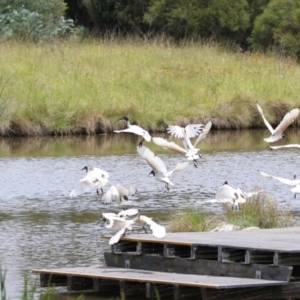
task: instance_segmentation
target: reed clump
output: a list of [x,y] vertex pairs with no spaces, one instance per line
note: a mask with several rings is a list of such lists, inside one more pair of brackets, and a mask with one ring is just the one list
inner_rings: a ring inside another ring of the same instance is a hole
[[191,232],[208,231],[213,228],[219,218],[214,215],[209,214],[208,212],[200,208],[196,209],[191,208],[187,208],[182,211],[171,213],[170,220],[167,226],[167,232]]
[[238,211],[233,211],[229,205],[224,205],[223,207],[225,219],[227,220],[227,222],[238,226],[242,229],[243,228],[254,226],[262,229],[275,228],[287,227],[294,226],[294,223],[292,214],[280,208],[278,204],[275,200],[271,199],[269,195],[264,193],[261,193],[249,199],[243,204],[241,205],[241,209]]
[[223,214],[208,211],[203,208],[194,209],[190,208],[179,212],[176,212],[170,216],[168,231],[173,232],[191,232],[210,231],[220,224],[231,224],[236,226],[236,228],[243,229],[249,227],[258,227],[262,229],[273,228],[278,228],[295,226],[295,222],[291,213],[282,209],[275,200],[271,199],[269,195],[261,193],[249,199],[245,203],[240,205],[240,210],[233,210],[231,204],[223,204]]
[[300,92],[300,68],[296,61],[271,54],[265,55],[258,53],[241,53],[213,43],[189,42],[179,45],[167,40],[139,40],[129,39],[121,40],[115,37],[87,40],[83,43],[73,39],[39,43],[4,41],[0,44],[0,62],[1,66],[0,79],[0,135],[35,135],[94,134],[108,132],[125,125],[120,123],[115,124],[116,119],[126,115],[131,118],[132,123],[136,123],[151,131],[165,131],[167,124],[179,124],[184,125],[191,122],[205,122],[209,119],[213,120],[214,128],[250,128],[264,126],[254,104],[258,101],[272,124],[277,123],[286,112],[297,105]]

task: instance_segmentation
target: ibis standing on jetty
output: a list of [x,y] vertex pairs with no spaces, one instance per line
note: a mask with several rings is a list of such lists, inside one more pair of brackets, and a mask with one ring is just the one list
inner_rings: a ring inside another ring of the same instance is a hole
[[119,119],[115,122],[117,122],[121,120],[125,120],[127,125],[127,128],[122,130],[114,130],[115,133],[127,132],[132,133],[138,135],[142,137],[148,142],[152,141],[151,140],[151,137],[149,133],[145,130],[139,126],[137,125],[131,125],[128,117],[124,117]]
[[174,169],[170,171],[167,171],[167,168],[164,162],[149,149],[140,143],[137,147],[137,151],[140,155],[142,157],[145,159],[152,169],[152,170],[149,174],[150,176],[150,174],[154,175],[155,179],[158,181],[165,183],[165,187],[169,192],[169,185],[174,185],[170,180],[169,178],[173,173],[181,171],[185,169],[186,169],[189,164],[189,162],[178,163]]
[[271,136],[267,138],[264,138],[264,141],[271,143],[276,141],[282,138],[286,138],[286,137],[283,133],[290,124],[298,117],[299,113],[299,108],[292,109],[290,112],[286,113],[286,114],[283,119],[278,126],[274,129],[266,119],[263,112],[262,108],[260,107],[258,103],[256,103],[257,105],[258,111],[262,117],[265,124],[269,130],[271,134]]
[[103,190],[102,187],[103,187],[108,183],[109,173],[101,169],[87,166],[86,166],[81,170],[86,170],[86,176],[80,180],[79,181],[73,190],[71,191],[70,196],[71,198],[74,197],[78,196],[82,194],[90,192],[94,189],[96,189],[98,196],[99,194],[99,190],[100,188],[103,194]]

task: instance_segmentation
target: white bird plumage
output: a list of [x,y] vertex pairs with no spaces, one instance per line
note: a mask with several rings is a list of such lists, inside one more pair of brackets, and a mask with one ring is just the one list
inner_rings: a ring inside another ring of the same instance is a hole
[[97,189],[96,190],[99,195],[99,190],[100,188],[103,192],[102,187],[103,187],[108,183],[109,173],[101,169],[92,167],[85,166],[82,170],[86,170],[86,172],[87,172],[85,177],[79,180],[79,181],[75,187],[70,193],[70,197],[75,197],[85,193],[91,192],[93,189]]
[[[195,147],[200,141],[204,139],[211,128],[213,122],[209,121],[205,126],[202,132],[201,132],[192,148],[186,140],[187,139],[183,139],[183,144],[185,148],[183,148],[175,143],[174,142],[170,142],[163,138],[159,137],[153,137],[152,140],[155,144],[164,148],[178,153],[186,156],[189,161],[193,161],[194,162],[194,166],[197,167],[197,163],[200,156],[197,151],[201,150],[196,148]],[[178,126],[179,128],[184,129],[182,128]],[[176,132],[176,130],[173,131]]]
[[294,193],[294,198],[296,198],[296,194],[299,193],[300,193],[300,180],[298,180],[296,179],[296,175],[294,175],[294,179],[289,179],[281,177],[274,176],[264,172],[260,171],[258,171],[263,177],[271,179],[271,178],[276,180],[280,181],[280,182],[293,187],[290,191]]
[[117,202],[120,205],[128,205],[132,204],[132,201],[129,201],[129,196],[130,196],[134,195],[137,191],[138,190],[134,187],[129,185],[121,184],[117,184],[117,185],[109,187],[111,188],[103,195],[101,200],[104,204],[108,204],[113,202]]
[[186,169],[189,164],[189,162],[178,163],[174,169],[170,171],[168,171],[166,166],[164,162],[149,149],[140,143],[137,147],[137,151],[140,155],[142,157],[145,159],[152,169],[152,170],[149,175],[152,174],[154,175],[156,180],[165,183],[165,186],[168,191],[169,189],[169,185],[174,185],[170,180],[169,178],[173,173],[181,171],[185,169]]
[[107,229],[116,231],[117,229],[117,233],[110,238],[109,243],[111,245],[117,243],[121,237],[127,234],[127,232],[132,230],[132,227],[135,222],[134,220],[126,220],[126,218],[119,217],[116,215],[112,213],[103,213],[103,219],[106,223],[104,224]]
[[269,130],[271,134],[271,136],[267,138],[264,138],[264,141],[271,143],[276,141],[286,136],[283,133],[290,124],[298,117],[299,113],[299,108],[292,109],[290,112],[286,113],[286,114],[283,119],[275,129],[272,127],[265,117],[262,108],[258,105],[260,104],[256,103],[257,105],[258,111],[262,117],[265,124]]
[[227,181],[225,181],[223,185],[218,189],[215,195],[215,199],[220,200],[229,200],[229,198],[232,202],[233,203],[232,208],[239,208],[240,206],[240,204],[242,204],[246,202],[246,198],[244,194],[239,187],[235,188],[234,188],[229,185]]
[[152,141],[151,140],[151,137],[148,131],[144,130],[144,129],[137,125],[131,125],[128,117],[124,117],[116,121],[123,120],[125,120],[127,125],[127,128],[122,130],[114,130],[115,133],[119,133],[124,132],[132,133],[138,135],[142,137],[148,142]]
[[287,145],[271,146],[269,146],[269,148],[275,150],[285,148],[300,148],[300,145],[298,144],[287,144]]
[[169,133],[173,136],[177,138],[183,139],[187,137],[188,139],[193,138],[197,136],[201,133],[203,132],[204,126],[203,124],[190,124],[185,127],[183,127],[176,125],[168,126],[167,131]]
[[204,139],[210,130],[212,126],[212,121],[210,121],[212,120],[208,121],[206,125],[204,126],[203,130],[199,135],[196,141],[193,146],[196,147],[197,144]]
[[[105,221],[105,227],[110,230],[117,230],[117,233],[110,238],[109,243],[111,245],[117,243],[121,237],[126,235],[128,232],[133,230],[133,225],[137,224],[142,226],[147,225],[151,231],[154,237],[158,238],[162,238],[166,235],[166,230],[164,226],[158,224],[148,217],[143,215],[140,215],[138,209],[132,208],[133,209],[123,210],[117,214],[113,213],[102,213],[103,217],[102,221]],[[129,219],[127,217],[134,217],[135,218]]]
[[[212,121],[209,121],[206,125],[202,124],[190,124],[185,127],[184,128],[177,125],[167,127],[167,132],[173,136],[182,139],[183,144],[186,151],[185,155],[188,159],[193,161],[195,167],[197,167],[197,165],[199,161],[198,160],[200,156],[198,153],[201,149],[195,148],[198,143],[205,138],[210,129],[212,125]],[[194,145],[192,143],[190,139],[195,137],[198,136],[198,138],[196,141]]]
[[142,225],[147,225],[151,231],[154,237],[159,238],[163,238],[166,234],[166,230],[164,226],[158,224],[151,219],[153,218],[150,218],[144,215],[141,215],[137,217],[136,216],[135,221],[136,223]]

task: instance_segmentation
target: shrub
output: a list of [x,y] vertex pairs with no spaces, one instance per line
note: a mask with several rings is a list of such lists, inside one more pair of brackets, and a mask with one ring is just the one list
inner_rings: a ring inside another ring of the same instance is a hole
[[278,206],[277,202],[273,200],[266,194],[262,193],[249,199],[243,204],[241,206],[241,210],[238,211],[232,210],[231,206],[227,205],[223,206],[224,211],[224,215],[228,223],[234,224],[243,228],[254,226],[262,229],[267,228],[275,228],[291,226],[293,225],[292,215],[284,211]]
[[88,12],[89,16],[95,27],[96,31],[101,32],[105,32],[108,30],[113,30],[124,33],[142,33],[145,29],[145,24],[143,20],[144,13],[149,5],[150,0],[126,0],[114,1],[106,0],[102,1],[92,0],[83,0],[83,3]]
[[211,217],[208,213],[201,209],[187,208],[180,212],[175,212],[171,214],[170,218],[170,222],[168,226],[167,231],[172,232],[192,232],[207,231],[211,228],[211,224],[215,221],[214,217]]
[[158,0],[153,2],[145,16],[145,21],[158,30],[163,30],[167,33],[175,37],[180,38],[188,36],[194,36],[199,35],[202,37],[223,37],[232,33],[248,28],[249,24],[249,16],[247,12],[248,5],[246,0],[238,1],[231,0],[219,1],[215,0],[211,1],[200,0],[184,1]]
[[300,56],[300,2],[297,0],[288,0],[284,1],[280,0],[272,0],[267,6],[262,14],[255,19],[254,28],[250,40],[251,45],[254,50],[279,49],[284,50],[285,54],[296,56],[299,60]]
[[62,0],[42,1],[26,1],[26,5],[23,5],[24,1],[11,1],[7,0],[0,3],[0,36],[7,38],[18,37],[16,38],[35,40],[48,38],[52,37],[63,36],[72,30],[73,26],[73,21],[69,19],[67,21],[63,16],[66,7]]

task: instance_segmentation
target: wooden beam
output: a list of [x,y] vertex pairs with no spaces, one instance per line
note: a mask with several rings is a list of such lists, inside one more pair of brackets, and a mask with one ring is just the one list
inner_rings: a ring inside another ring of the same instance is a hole
[[41,273],[40,276],[40,286],[43,287],[48,287],[63,286],[67,286],[67,277],[66,275],[62,275],[52,274]]
[[289,281],[292,273],[293,267],[289,266],[279,266],[255,264],[226,263],[210,260],[191,260],[183,258],[176,258],[170,259],[159,256],[144,255],[138,256],[127,254],[119,255],[115,255],[111,253],[104,253],[106,265],[112,267],[125,267],[125,260],[130,261],[130,268],[136,269],[157,271],[164,272],[170,272],[190,274],[195,274],[215,276],[240,277],[243,278],[258,278],[258,270],[260,273],[261,279],[270,280]]
[[70,291],[90,290],[93,290],[94,288],[94,283],[93,278],[84,276],[80,276],[72,275],[71,274],[67,276],[67,290]]
[[120,284],[119,285],[119,280],[109,280],[101,278],[93,278],[93,291],[98,292],[114,292],[119,294]]

